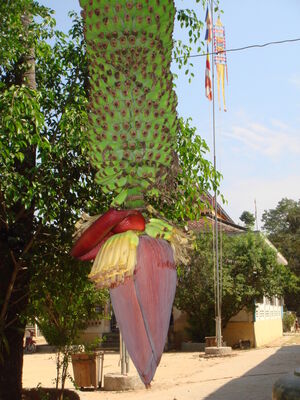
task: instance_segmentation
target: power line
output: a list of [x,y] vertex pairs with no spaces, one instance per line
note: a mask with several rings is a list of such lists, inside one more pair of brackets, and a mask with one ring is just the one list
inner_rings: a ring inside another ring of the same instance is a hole
[[[242,47],[229,49],[222,51],[216,52],[212,52],[200,54],[196,54],[188,56],[187,58],[192,58],[203,57],[203,56],[219,54],[225,52],[232,52],[241,51],[253,48],[259,48],[268,47],[266,46],[281,44],[300,41],[300,38],[296,38],[292,39],[288,39],[277,41],[273,41],[261,44],[258,44],[250,45]],[[183,56],[179,57],[177,58],[186,58]]]

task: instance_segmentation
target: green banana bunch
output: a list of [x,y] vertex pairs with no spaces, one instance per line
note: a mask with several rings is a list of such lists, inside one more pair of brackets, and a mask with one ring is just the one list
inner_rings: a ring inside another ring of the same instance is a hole
[[130,1],[118,0],[81,0],[82,14],[85,21],[85,33],[89,63],[90,86],[89,117],[89,133],[91,162],[97,169],[96,182],[101,185],[104,192],[111,192],[115,194],[114,205],[124,204],[130,208],[142,206],[144,193],[155,189],[165,178],[173,157],[173,151],[178,124],[176,111],[177,99],[173,86],[170,68],[172,49],[172,37],[175,9],[173,0],[135,0]]
[[160,219],[156,218],[151,218],[145,227],[145,231],[147,235],[152,237],[156,239],[164,239],[170,243],[172,248],[173,248],[175,261],[178,264],[182,264],[187,265],[190,259],[189,254],[189,249],[191,251],[193,239],[194,241],[193,233],[185,233],[181,230]]
[[173,227],[171,225],[164,221],[159,219],[153,218],[152,217],[146,225],[145,230],[146,234],[154,238],[159,238],[164,239],[168,241],[170,241],[172,236],[173,231]]

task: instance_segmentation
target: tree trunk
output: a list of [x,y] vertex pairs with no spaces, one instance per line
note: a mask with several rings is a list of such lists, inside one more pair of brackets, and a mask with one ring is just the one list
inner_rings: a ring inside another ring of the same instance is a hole
[[[23,62],[25,67],[24,72],[22,78],[22,83],[24,84],[31,89],[36,89],[35,63],[35,53],[34,48],[29,48],[24,56]],[[26,33],[28,32],[28,28],[32,20],[32,16],[25,13],[22,17],[22,22]]]
[[23,332],[20,333],[15,330],[15,326],[10,329],[6,329],[6,334],[8,339],[8,343],[10,351],[9,354],[4,354],[4,361],[3,370],[1,367],[0,380],[0,400],[21,400],[22,380],[20,379],[22,376],[23,354],[22,350],[23,342]]
[[[7,339],[7,348],[2,346],[1,351],[3,359],[3,365],[0,366],[1,371],[0,376],[0,400],[20,400],[21,396],[22,382],[23,349],[24,323],[21,322],[18,317],[19,312],[23,309],[27,302],[26,299],[18,302],[18,301],[25,291],[27,292],[27,286],[24,279],[28,275],[19,274],[17,278],[11,298],[8,306],[8,310],[5,316],[4,324],[10,324],[4,331],[5,338]],[[0,285],[7,289],[11,275],[10,271],[14,268],[13,263],[6,263],[2,268],[1,275],[4,276],[3,272],[7,270],[7,275],[8,279]]]
[[[4,217],[0,223],[0,317],[0,400],[21,400],[22,382],[23,352],[23,341],[25,326],[25,321],[21,320],[20,316],[27,306],[29,281],[28,264],[28,253],[24,257],[24,251],[33,236],[34,204],[32,204],[29,210],[26,210],[22,204],[16,204],[13,210],[6,210],[5,205],[4,198],[1,198],[3,213],[8,212],[12,212],[18,217],[18,221],[10,226]],[[16,74],[16,84],[23,84],[32,89],[36,89],[34,48],[24,48],[25,53],[21,59],[22,67],[22,73],[18,77]],[[35,167],[35,158],[36,150],[34,146],[28,146],[23,163],[16,162],[15,168],[18,172],[23,174],[30,178],[27,173]],[[29,25],[32,17],[25,13],[22,17],[25,34],[27,34]]]

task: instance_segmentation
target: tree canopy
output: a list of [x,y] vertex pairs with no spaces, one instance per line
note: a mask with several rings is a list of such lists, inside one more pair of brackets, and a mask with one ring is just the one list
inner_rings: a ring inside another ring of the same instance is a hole
[[[263,236],[250,232],[234,235],[221,235],[222,251],[221,255],[223,283],[222,288],[222,325],[225,326],[231,317],[235,315],[244,308],[250,311],[255,309],[255,302],[265,296],[269,297],[276,296],[282,296],[287,286],[295,279],[285,266],[278,263],[276,251],[267,244]],[[189,267],[180,268],[178,289],[175,302],[177,307],[187,313],[190,325],[190,332],[193,340],[203,340],[205,336],[215,334],[215,314],[214,275],[213,239],[212,235],[203,233],[197,237],[196,246]]]
[[253,229],[255,222],[255,218],[253,214],[251,212],[247,211],[243,211],[239,219],[242,221],[247,229]]
[[271,241],[283,255],[287,259],[289,268],[298,278],[298,290],[295,294],[295,287],[292,285],[286,289],[285,298],[285,302],[288,309],[300,313],[300,295],[299,291],[300,283],[300,200],[296,201],[288,198],[282,198],[274,209],[266,210],[263,214],[262,219],[263,223],[263,227]]

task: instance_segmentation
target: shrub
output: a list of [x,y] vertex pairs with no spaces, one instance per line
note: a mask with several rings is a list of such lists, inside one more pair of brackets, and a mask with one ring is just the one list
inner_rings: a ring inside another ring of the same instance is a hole
[[295,314],[291,312],[287,311],[288,312],[284,312],[283,317],[283,331],[286,332],[290,332],[292,327],[294,326],[296,318]]

